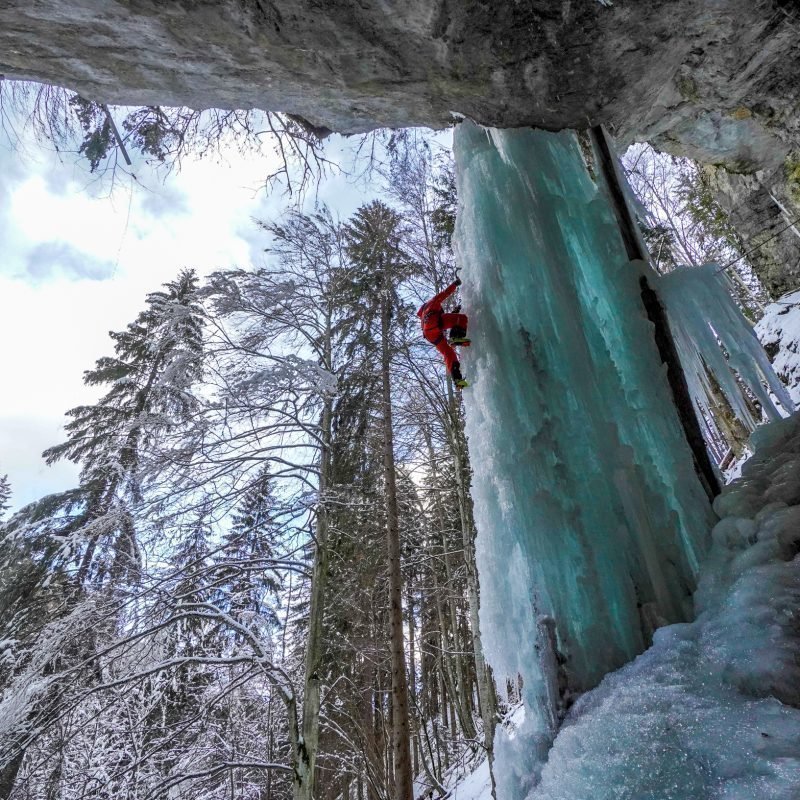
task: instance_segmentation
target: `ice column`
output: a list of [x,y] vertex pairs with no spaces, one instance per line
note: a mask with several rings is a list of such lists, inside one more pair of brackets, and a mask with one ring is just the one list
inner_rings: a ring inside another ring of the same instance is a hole
[[459,126],[455,139],[459,200],[456,240],[473,345],[464,355],[464,372],[473,385],[465,391],[478,534],[482,631],[496,676],[522,674],[527,721],[514,740],[499,742],[497,773],[503,798],[524,797],[553,736],[560,693],[585,690],[644,649],[655,626],[689,617],[698,561],[706,549],[711,517],[708,500],[696,476],[640,295],[639,280],[645,265],[629,262],[591,143],[572,132],[485,129],[467,122]]
[[793,410],[793,403],[783,385],[776,375],[762,346],[751,327],[732,298],[732,288],[724,271],[715,262],[696,267],[680,267],[660,278],[658,290],[667,310],[671,327],[695,406],[709,420],[714,393],[711,381],[713,377],[737,417],[752,431],[761,420],[756,418],[745,394],[745,386],[753,398],[757,399],[765,416],[771,420],[781,419],[781,415],[773,403],[765,386],[780,403],[786,414]]

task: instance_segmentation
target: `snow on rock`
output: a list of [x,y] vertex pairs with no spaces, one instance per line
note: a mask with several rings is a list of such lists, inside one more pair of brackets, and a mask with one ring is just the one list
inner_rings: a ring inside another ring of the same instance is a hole
[[629,665],[607,676],[597,688],[583,695],[573,707],[555,741],[538,786],[529,793],[526,800],[791,800],[800,798],[800,436],[800,414],[759,429],[753,437],[754,456],[744,466],[741,478],[728,486],[714,504],[721,521],[713,528],[713,544],[702,570],[695,601],[697,621],[663,627],[656,632],[653,646]]
[[798,352],[800,345],[800,290],[786,295],[766,308],[764,316],[755,327],[756,334],[772,360],[773,369],[786,384],[790,395],[796,406],[800,404],[800,356]]

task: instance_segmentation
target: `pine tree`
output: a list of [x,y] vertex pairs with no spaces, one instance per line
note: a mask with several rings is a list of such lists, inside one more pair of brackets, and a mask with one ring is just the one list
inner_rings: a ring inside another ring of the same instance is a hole
[[3,517],[10,506],[10,500],[12,493],[10,483],[7,475],[0,476],[0,520]]
[[[44,452],[48,464],[65,457],[81,465],[80,484],[76,489],[43,498],[21,510],[7,525],[2,545],[4,577],[14,570],[26,579],[12,584],[6,600],[17,612],[9,617],[8,630],[20,643],[17,681],[30,683],[45,674],[52,676],[40,682],[33,693],[21,688],[29,712],[20,716],[19,729],[9,740],[14,747],[2,780],[11,787],[27,747],[26,730],[48,730],[60,715],[68,686],[58,678],[59,670],[78,664],[91,664],[101,639],[114,634],[115,610],[102,606],[121,594],[125,584],[137,579],[141,559],[133,506],[142,498],[139,477],[144,458],[150,456],[160,435],[183,420],[195,405],[189,387],[200,376],[202,361],[201,310],[196,301],[197,282],[193,272],[186,269],[162,291],[147,296],[147,307],[123,333],[111,333],[117,356],[102,358],[83,378],[88,385],[110,385],[109,391],[97,404],[71,409],[67,441]],[[72,684],[97,680],[93,670],[85,667],[70,674]],[[30,611],[49,605],[50,615],[34,619]],[[77,560],[77,575],[71,572]]]
[[380,388],[372,361],[362,352],[363,361],[354,361],[346,378],[340,384],[335,406],[331,464],[337,500],[330,511],[329,588],[324,617],[324,672],[327,688],[323,710],[325,722],[320,747],[321,768],[329,775],[338,773],[339,781],[328,780],[321,800],[344,795],[349,782],[356,781],[356,795],[368,785],[370,797],[388,795],[387,753],[391,723],[389,693],[391,687],[386,562],[385,510],[382,469],[382,426],[379,418]]
[[200,757],[199,746],[202,740],[205,694],[216,678],[213,667],[204,663],[205,659],[220,656],[224,646],[218,626],[198,609],[198,605],[211,602],[213,591],[209,574],[212,566],[211,551],[211,531],[206,507],[201,504],[200,510],[185,530],[177,529],[178,540],[170,559],[175,578],[162,613],[164,617],[174,619],[162,644],[160,657],[170,666],[155,674],[149,688],[151,711],[145,721],[144,749],[152,754],[150,759],[162,779],[173,777],[173,772],[185,770]]
[[401,220],[400,215],[378,200],[358,209],[346,228],[348,252],[355,265],[354,272],[362,284],[374,281],[375,291],[364,298],[367,311],[380,316],[379,360],[382,389],[383,449],[388,553],[392,663],[392,708],[394,795],[398,800],[411,800],[413,795],[410,748],[409,702],[403,627],[401,553],[392,421],[391,374],[391,330],[393,311],[401,306],[397,289],[407,265],[400,248]]
[[224,543],[217,560],[220,600],[224,608],[237,619],[256,620],[260,626],[273,627],[279,625],[274,603],[281,588],[281,579],[274,569],[280,526],[277,518],[277,506],[270,469],[267,464],[244,497],[238,512],[232,518],[231,530],[223,537]]
[[[492,677],[484,658],[478,620],[479,590],[475,559],[475,530],[469,493],[470,469],[464,426],[463,406],[448,382],[443,396],[439,359],[421,360],[418,353],[423,345],[413,338],[400,352],[402,371],[413,368],[416,379],[400,406],[398,424],[409,429],[409,438],[418,442],[439,441],[435,454],[427,447],[413,459],[429,463],[432,468],[422,488],[427,510],[438,509],[444,496],[453,498],[446,510],[458,509],[459,539],[453,539],[444,552],[463,550],[463,563],[455,563],[450,570],[454,583],[434,569],[420,577],[426,588],[419,593],[422,700],[418,711],[435,721],[434,710],[439,708],[435,671],[442,670],[451,684],[458,683],[459,664],[451,665],[452,658],[442,651],[471,653],[472,659],[464,659],[463,674],[475,669],[484,739],[493,787],[493,743],[496,720],[496,699]],[[457,202],[455,171],[450,151],[435,154],[424,138],[408,133],[393,151],[388,190],[399,205],[409,230],[403,241],[423,270],[428,290],[422,293],[427,298],[449,283],[455,264],[452,242]],[[437,583],[446,590],[449,620],[453,615],[453,596],[465,599],[469,610],[468,633],[455,648],[438,641],[454,625],[442,626],[438,619],[439,591],[429,589]],[[442,565],[445,560],[434,540],[449,535],[432,519],[432,531],[438,533],[421,547],[431,554],[430,565]],[[462,691],[458,718],[464,739],[473,738],[473,723],[467,712],[468,692]],[[454,470],[437,470],[448,474],[435,476],[437,456],[453,464]],[[417,741],[422,765],[427,769],[424,743]],[[432,781],[441,780],[441,771],[431,777]],[[448,669],[457,681],[447,677]],[[430,767],[436,773],[437,762]]]
[[78,573],[79,584],[84,582],[93,567],[95,582],[136,574],[140,553],[130,506],[142,498],[140,479],[143,460],[164,433],[188,418],[197,405],[190,388],[200,377],[202,369],[202,310],[197,299],[197,278],[192,270],[183,270],[176,281],[165,284],[165,290],[147,295],[147,307],[124,332],[110,332],[116,355],[99,359],[95,368],[83,374],[86,385],[111,387],[95,405],[75,407],[66,413],[73,419],[66,426],[68,441],[44,451],[48,465],[64,457],[81,465],[82,514],[73,522],[71,529],[84,528],[85,545]]

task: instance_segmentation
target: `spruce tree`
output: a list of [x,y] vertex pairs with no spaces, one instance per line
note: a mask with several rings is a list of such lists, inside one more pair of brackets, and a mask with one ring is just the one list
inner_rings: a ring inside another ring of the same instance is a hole
[[[444,552],[457,551],[463,546],[463,564],[453,555],[450,573],[455,580],[454,586],[432,567],[446,565],[441,553],[429,559],[430,573],[422,578],[426,589],[419,593],[421,690],[418,712],[437,726],[435,714],[439,706],[437,677],[456,684],[447,674],[454,659],[452,653],[471,652],[472,660],[464,665],[464,675],[474,666],[483,728],[483,745],[487,754],[494,797],[493,743],[497,714],[493,681],[484,657],[478,621],[479,590],[475,559],[475,529],[469,492],[470,469],[461,400],[447,381],[443,394],[441,361],[420,338],[414,323],[414,336],[400,352],[400,371],[413,369],[416,378],[399,407],[398,427],[407,429],[412,448],[417,448],[409,460],[432,465],[423,485],[426,507],[432,514],[432,534],[424,550],[441,549],[436,543],[444,534],[436,520],[446,486],[452,486],[448,468],[434,470],[437,460],[427,442],[437,442],[436,453],[454,465],[455,494],[446,507],[458,510],[461,543],[454,541]],[[403,246],[424,271],[423,287],[417,301],[425,300],[449,283],[456,263],[452,245],[458,197],[451,151],[435,151],[424,138],[407,132],[392,152],[388,191],[398,204],[408,229]],[[456,647],[447,647],[440,639],[448,634],[439,621],[440,591],[429,588],[437,583],[444,588],[450,613],[444,619],[452,619],[453,596],[467,596],[469,635]],[[458,719],[465,740],[475,736],[472,721],[465,711],[469,703],[464,700]],[[430,752],[432,783],[443,778]],[[425,746],[421,746],[419,756],[426,771]],[[420,360],[421,351],[432,357]],[[462,685],[469,691],[469,680]],[[422,452],[417,446],[425,442]]]
[[268,464],[260,473],[242,500],[239,511],[233,515],[230,531],[223,537],[224,544],[217,559],[222,606],[230,613],[242,621],[255,620],[261,626],[278,626],[278,619],[275,609],[275,600],[281,587],[281,580],[274,570],[280,527],[277,517],[277,503]]
[[[113,634],[115,613],[108,603],[138,577],[141,557],[133,507],[141,499],[140,472],[145,457],[153,454],[158,437],[184,419],[195,405],[190,389],[202,370],[201,308],[196,300],[197,280],[192,270],[185,270],[162,291],[148,295],[146,308],[124,332],[110,334],[115,343],[116,356],[103,358],[83,377],[86,384],[111,387],[98,403],[69,410],[68,440],[43,454],[49,464],[65,457],[81,465],[80,485],[75,489],[46,497],[22,509],[6,525],[1,549],[3,578],[14,572],[25,578],[12,583],[4,599],[11,612],[3,626],[18,642],[17,668],[27,711],[8,740],[9,748],[2,782],[11,787],[23,758],[31,730],[45,731],[60,717],[68,684],[58,677],[59,670],[72,667],[71,684],[89,683],[98,678],[88,666],[77,671],[75,665],[90,665],[101,638]],[[23,687],[43,674],[50,676],[36,684],[36,692]],[[32,615],[31,610],[47,608],[46,616]]]
[[12,492],[9,480],[7,475],[0,476],[0,520],[3,517],[10,506],[10,500]]
[[375,287],[363,299],[368,316],[377,315],[381,324],[377,352],[382,391],[384,485],[386,508],[386,528],[388,552],[391,650],[392,654],[392,710],[394,793],[396,800],[411,800],[413,794],[410,747],[409,701],[403,623],[402,598],[403,588],[396,472],[393,441],[391,352],[392,348],[392,317],[402,306],[397,289],[407,267],[400,245],[401,221],[399,214],[380,201],[375,201],[358,209],[346,228],[348,251],[354,266],[354,275],[366,290],[370,283]]
[[169,666],[155,674],[150,683],[150,700],[152,710],[145,722],[144,747],[160,779],[171,779],[175,772],[187,771],[201,755],[205,693],[215,680],[214,668],[204,663],[205,659],[219,657],[224,646],[218,626],[198,609],[198,604],[210,603],[213,593],[209,573],[212,567],[211,550],[211,531],[206,507],[201,504],[199,511],[185,528],[180,527],[172,533],[178,537],[169,560],[175,576],[174,582],[164,600],[163,617],[174,621],[161,645],[160,657]]
[[151,453],[159,437],[189,417],[197,405],[190,388],[200,377],[202,369],[202,309],[197,298],[197,279],[193,270],[183,270],[175,281],[165,284],[165,290],[148,294],[144,311],[123,332],[110,332],[116,355],[101,358],[83,375],[86,385],[111,387],[97,403],[68,410],[67,441],[45,451],[44,457],[49,465],[64,457],[81,465],[81,513],[70,528],[83,528],[84,547],[77,578],[82,584],[93,568],[97,584],[110,576],[133,575],[138,567],[139,551],[130,505],[142,499],[140,476],[144,458]]

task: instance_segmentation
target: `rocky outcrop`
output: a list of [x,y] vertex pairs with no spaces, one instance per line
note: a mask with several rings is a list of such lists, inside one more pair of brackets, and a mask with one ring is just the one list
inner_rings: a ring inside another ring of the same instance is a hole
[[119,104],[176,104],[194,107],[258,107],[295,113],[319,126],[347,134],[381,126],[446,126],[459,114],[501,127],[527,125],[556,129],[603,123],[623,142],[640,138],[738,174],[762,174],[759,180],[785,198],[792,194],[779,179],[791,152],[800,149],[797,78],[800,59],[800,14],[793,0],[528,0],[519,3],[482,0],[99,0],[6,0],[0,7],[0,73],[66,85],[89,98]]
[[762,169],[750,174],[737,174],[713,165],[706,167],[715,196],[728,213],[735,228],[742,236],[749,251],[748,257],[770,294],[775,298],[800,287],[800,158],[790,154],[782,164],[771,170]]
[[797,133],[797,119],[788,127],[786,103],[796,76],[798,32],[787,5],[774,0],[605,0],[533,0],[503,3],[469,0],[144,0],[7,0],[0,8],[0,70],[7,75],[64,84],[93,99],[126,104],[184,104],[193,107],[259,107],[293,112],[333,130],[352,133],[378,126],[447,125],[455,112],[498,127],[530,125],[554,129],[604,122],[624,135],[670,136],[713,148],[725,160],[745,164],[750,154],[739,152],[740,132]]

